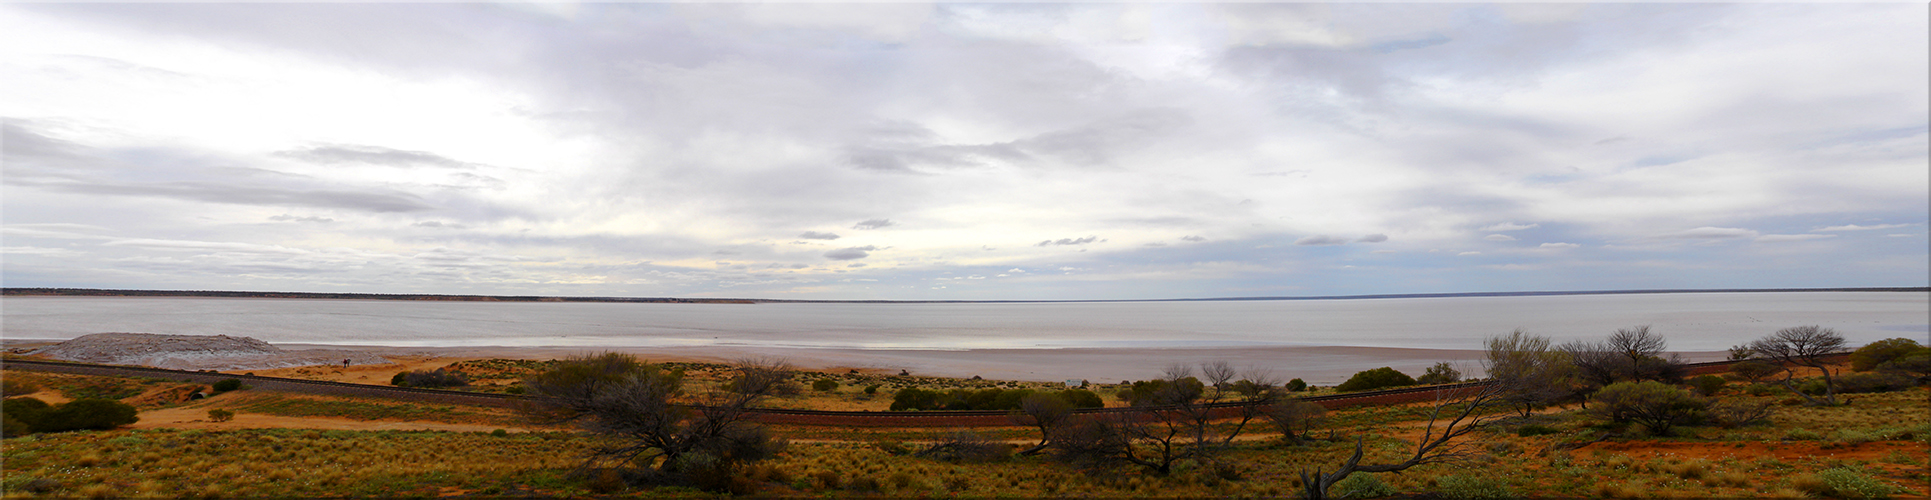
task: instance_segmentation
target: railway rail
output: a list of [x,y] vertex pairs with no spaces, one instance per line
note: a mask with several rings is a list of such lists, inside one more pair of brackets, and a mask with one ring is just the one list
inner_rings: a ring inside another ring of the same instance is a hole
[[[224,379],[238,379],[256,389],[314,394],[388,398],[412,401],[513,408],[536,399],[530,396],[374,385],[146,367],[19,359],[0,360],[0,369],[9,369],[90,375],[157,378],[209,384]],[[961,427],[1013,425],[1008,411],[992,410],[919,411],[845,411],[756,408],[751,410],[754,420],[775,424],[878,427]],[[1477,382],[1389,389],[1342,394],[1308,396],[1299,398],[1333,409],[1355,406],[1410,403],[1433,401],[1439,392],[1484,386],[1486,382]],[[1734,361],[1688,363],[1688,374],[1695,375],[1725,372]],[[1202,406],[1223,416],[1237,415],[1243,402],[1210,403]],[[1147,409],[1116,407],[1080,409],[1075,413],[1100,414],[1140,411]]]

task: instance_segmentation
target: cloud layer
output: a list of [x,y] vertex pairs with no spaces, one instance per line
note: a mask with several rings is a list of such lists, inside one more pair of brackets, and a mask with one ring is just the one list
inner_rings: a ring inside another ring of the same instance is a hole
[[6,286],[867,299],[1085,299],[1576,289],[1927,285],[1927,155],[1927,7],[1920,4],[1831,5],[957,4],[11,4],[0,5],[0,61],[0,185]]

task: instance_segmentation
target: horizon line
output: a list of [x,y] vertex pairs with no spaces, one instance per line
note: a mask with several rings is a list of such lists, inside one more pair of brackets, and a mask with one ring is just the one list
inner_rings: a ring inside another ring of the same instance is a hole
[[1694,293],[1855,292],[1931,292],[1931,287],[1832,287],[1796,288],[1647,289],[1607,290],[1454,292],[1300,296],[1268,296],[1132,299],[948,300],[908,300],[874,299],[864,300],[672,297],[570,296],[395,293],[198,290],[99,289],[54,287],[0,287],[0,296],[155,296],[233,298],[263,298],[349,300],[367,299],[386,300],[424,300],[658,303],[993,303],[1162,302],[1201,301],[1346,300],[1420,298],[1603,295]]

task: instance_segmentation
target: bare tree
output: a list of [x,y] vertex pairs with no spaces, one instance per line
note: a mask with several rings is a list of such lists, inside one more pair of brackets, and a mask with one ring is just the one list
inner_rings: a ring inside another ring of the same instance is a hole
[[[1205,382],[1194,376],[1193,366],[1171,365],[1155,380],[1137,382],[1123,395],[1137,411],[1089,415],[1061,426],[1061,431],[1052,437],[1057,458],[1090,467],[1124,464],[1140,466],[1158,475],[1170,474],[1173,464],[1183,459],[1211,461],[1256,419],[1264,418],[1268,405],[1285,394],[1273,377],[1254,372],[1246,379],[1234,382],[1235,372],[1224,363],[1209,363],[1201,367]],[[1239,419],[1230,430],[1218,431],[1210,424],[1223,417]],[[1238,411],[1230,417],[1220,409],[1230,402],[1242,403],[1232,406]]]
[[714,389],[691,395],[683,392],[683,373],[640,362],[630,355],[615,353],[568,358],[556,368],[525,380],[525,384],[537,397],[524,413],[543,423],[575,422],[590,432],[609,438],[605,443],[594,447],[580,470],[585,472],[600,466],[635,472],[635,477],[656,482],[682,483],[720,490],[741,464],[770,457],[782,448],[783,441],[772,437],[764,428],[748,421],[753,404],[769,395],[789,377],[789,364],[774,360],[741,360],[734,365],[738,373],[729,390]]
[[1355,472],[1397,472],[1421,465],[1460,461],[1480,454],[1457,440],[1483,427],[1502,414],[1499,410],[1508,404],[1501,398],[1515,388],[1499,383],[1487,384],[1437,390],[1437,403],[1430,413],[1429,422],[1411,455],[1399,463],[1362,465],[1364,438],[1357,438],[1356,448],[1348,459],[1335,471],[1324,473],[1318,468],[1312,471],[1302,469],[1299,473],[1303,483],[1305,498],[1319,500],[1328,498],[1327,490]]
[[1284,441],[1297,442],[1304,440],[1314,427],[1324,421],[1326,414],[1326,408],[1318,404],[1295,398],[1286,398],[1276,402],[1268,408],[1269,412],[1267,416],[1281,434]]
[[[1781,362],[1786,375],[1781,382],[1786,388],[1804,398],[1812,405],[1838,405],[1834,392],[1834,380],[1828,366],[1824,361],[1824,357],[1846,351],[1847,340],[1832,329],[1811,325],[1783,329],[1749,344],[1751,350],[1768,359]],[[1820,400],[1795,388],[1793,382],[1796,372],[1794,365],[1815,368],[1821,373],[1825,384],[1824,398]]]
[[1041,441],[1036,445],[1019,453],[1023,455],[1033,455],[1045,450],[1052,445],[1057,428],[1068,421],[1073,414],[1074,406],[1063,398],[1052,394],[1034,393],[1026,396],[1020,402],[1021,407],[1012,419],[1017,423],[1037,427],[1041,433]]

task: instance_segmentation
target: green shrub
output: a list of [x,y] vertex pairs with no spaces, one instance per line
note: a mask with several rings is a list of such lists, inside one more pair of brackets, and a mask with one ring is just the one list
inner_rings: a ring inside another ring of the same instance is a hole
[[524,386],[520,385],[513,385],[505,389],[505,392],[509,394],[515,394],[517,395],[524,394],[528,391]]
[[1713,375],[1702,375],[1690,379],[1688,383],[1699,395],[1707,397],[1716,395],[1728,382],[1721,377]]
[[507,437],[509,433],[504,429],[499,428],[492,431],[490,434],[493,437]]
[[1525,425],[1517,430],[1518,436],[1525,437],[1553,434],[1561,432],[1550,427],[1539,425]]
[[1827,494],[1843,498],[1875,499],[1887,497],[1894,492],[1893,488],[1871,477],[1856,469],[1845,467],[1821,470],[1816,475],[1822,479]]
[[865,387],[863,392],[869,395],[876,394],[881,385],[875,384]]
[[1783,439],[1788,440],[1819,440],[1823,436],[1811,430],[1798,428],[1790,430],[1784,434]]
[[1335,389],[1340,392],[1350,392],[1371,390],[1384,388],[1416,385],[1416,381],[1411,377],[1389,367],[1382,367],[1375,369],[1359,372]]
[[1779,388],[1767,384],[1755,383],[1745,387],[1745,392],[1752,396],[1766,396],[1776,394],[1781,390]]
[[223,409],[212,409],[207,412],[209,420],[213,422],[226,422],[232,420],[235,415],[234,412]]
[[1905,338],[1892,338],[1871,343],[1853,352],[1850,356],[1851,366],[1854,371],[1862,372],[1872,370],[1884,362],[1914,354],[1924,348],[1913,339]]
[[40,390],[39,386],[31,381],[22,379],[17,376],[12,376],[4,378],[0,378],[0,397],[11,397],[34,393]]
[[1877,373],[1854,373],[1841,376],[1836,379],[1837,387],[1836,392],[1840,394],[1886,392],[1907,389],[1914,386],[1915,382],[1910,376],[1893,372],[1879,372]]
[[821,392],[830,392],[834,391],[839,387],[839,383],[837,381],[830,379],[818,379],[812,383],[813,390]]
[[1440,477],[1437,481],[1440,494],[1447,498],[1461,500],[1488,500],[1516,498],[1515,494],[1500,480],[1487,476],[1469,476],[1451,475]]
[[1058,392],[1058,397],[1070,403],[1076,408],[1099,408],[1104,407],[1104,401],[1098,394],[1092,391],[1081,389],[1071,389]]
[[1339,498],[1376,498],[1390,496],[1399,492],[1381,480],[1378,475],[1369,473],[1355,473],[1330,487],[1329,492]]
[[1429,385],[1453,383],[1460,381],[1462,375],[1450,362],[1444,361],[1436,364],[1427,369],[1424,374],[1416,379],[1417,383]]
[[242,389],[242,381],[238,379],[230,378],[218,381],[212,384],[212,389],[217,392],[226,392]]
[[1652,381],[1618,382],[1604,387],[1591,396],[1591,400],[1598,404],[1590,410],[1615,421],[1639,423],[1656,435],[1667,435],[1673,426],[1698,422],[1708,404],[1683,390],[1666,384]]
[[110,429],[138,421],[137,410],[133,406],[115,401],[99,399],[81,399],[51,407],[34,416],[35,420],[24,421],[36,432],[57,432],[86,429]]
[[404,387],[423,387],[427,388],[468,386],[469,382],[462,373],[440,369],[433,370],[419,370],[402,372],[395,375],[391,381],[392,385]]
[[1295,378],[1287,382],[1284,387],[1291,392],[1300,392],[1308,389],[1308,384],[1301,379]]

